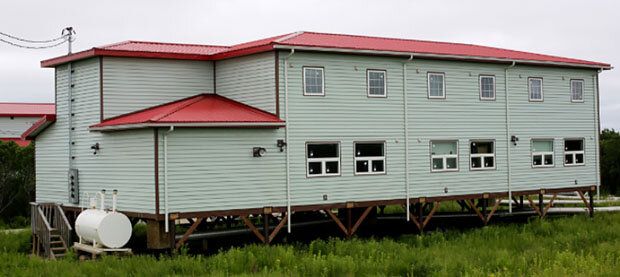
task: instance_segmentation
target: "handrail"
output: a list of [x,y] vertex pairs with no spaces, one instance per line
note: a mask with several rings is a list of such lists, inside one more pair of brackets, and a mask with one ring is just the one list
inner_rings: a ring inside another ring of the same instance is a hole
[[45,225],[48,231],[51,230],[51,227],[46,217],[40,207],[41,206],[37,207],[37,210],[40,216],[40,218]]
[[67,228],[70,232],[72,229],[72,228],[60,204],[56,204],[56,206],[60,214],[63,221],[67,227]]

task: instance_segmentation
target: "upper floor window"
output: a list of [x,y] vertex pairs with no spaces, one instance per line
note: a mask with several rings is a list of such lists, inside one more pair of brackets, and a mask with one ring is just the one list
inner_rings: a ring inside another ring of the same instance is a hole
[[431,171],[433,172],[454,171],[458,171],[458,158],[457,141],[431,141]]
[[481,75],[479,80],[480,92],[480,99],[483,100],[495,100],[495,76],[487,75]]
[[386,70],[367,70],[367,86],[368,90],[367,93],[368,97],[387,97],[386,74]]
[[304,95],[316,95],[321,96],[325,95],[324,88],[324,68],[320,67],[303,67],[303,82],[304,92],[303,90]]
[[434,99],[445,99],[445,74],[443,73],[428,73],[427,77],[428,81],[428,98]]
[[495,162],[494,141],[472,141],[470,144],[470,162],[471,170],[495,169]]
[[385,167],[385,142],[357,142],[354,144],[355,152],[355,175],[374,174],[382,174],[386,172]]
[[584,102],[584,81],[582,80],[571,80],[571,101],[574,102]]
[[528,78],[529,86],[528,84],[529,90],[529,100],[532,101],[543,101],[543,79],[541,78]]
[[306,143],[307,163],[307,177],[324,176],[340,176],[340,144],[337,142],[330,142],[328,143]]
[[554,166],[554,157],[553,144],[553,140],[549,139],[540,139],[536,140],[532,140],[532,167],[550,167]]
[[564,166],[580,165],[585,165],[584,156],[584,139],[564,139]]

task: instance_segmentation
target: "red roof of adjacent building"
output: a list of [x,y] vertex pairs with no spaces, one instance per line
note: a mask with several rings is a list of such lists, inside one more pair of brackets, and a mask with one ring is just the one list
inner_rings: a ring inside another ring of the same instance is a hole
[[610,64],[512,50],[468,44],[377,37],[309,32],[297,32],[230,46],[221,46],[186,44],[164,43],[130,41],[94,48],[84,51],[43,61],[41,63],[43,67],[52,67],[56,65],[93,56],[124,56],[154,58],[205,60],[215,60],[268,51],[278,48],[302,47],[306,50],[323,51],[340,51],[344,50],[381,55],[411,55],[429,58],[467,60],[493,60],[501,62],[523,62],[531,64],[582,67],[611,68]]
[[90,127],[94,131],[102,131],[139,128],[168,126],[191,127],[284,127],[284,121],[280,120],[277,116],[215,94],[202,94],[192,97],[154,107],[109,119]]
[[1,141],[5,141],[6,142],[11,141],[15,142],[18,146],[27,146],[29,145],[31,141],[29,140],[24,140],[20,138],[0,138]]
[[31,117],[35,117],[47,115],[51,115],[55,114],[55,104],[51,103],[0,103],[0,116],[14,116]]

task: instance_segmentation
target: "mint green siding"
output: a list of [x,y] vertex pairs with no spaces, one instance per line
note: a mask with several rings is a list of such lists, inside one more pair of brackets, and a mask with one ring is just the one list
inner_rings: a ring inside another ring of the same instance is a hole
[[[284,155],[276,145],[276,140],[284,138],[283,129],[262,129],[258,128],[242,129],[197,129],[176,129],[168,135],[168,160],[169,212],[184,212],[254,208],[260,208],[268,206],[286,206],[286,185]],[[160,213],[164,214],[164,151],[163,136],[169,129],[160,129],[159,149],[160,195]],[[253,157],[253,147],[262,147],[266,149],[266,155],[262,157]]]
[[0,138],[18,138],[30,127],[40,119],[40,117],[23,117],[15,116],[12,118],[8,116],[0,117]]
[[223,96],[265,111],[276,114],[275,73],[275,52],[267,52],[253,55],[233,58],[215,62],[216,78],[216,93]]
[[213,93],[213,62],[209,61],[177,60],[136,58],[114,57],[103,57],[103,90],[104,118],[109,118],[181,99],[203,93]]
[[[89,132],[88,127],[99,122],[99,59],[95,58],[73,63],[73,100],[73,128],[73,138],[74,144],[72,154],[75,158],[72,167],[79,169],[80,202],[82,206],[88,205],[86,193],[93,197],[96,192],[105,189],[111,192],[114,188],[119,190],[118,207],[122,211],[154,212],[154,191],[153,130],[141,130],[102,134],[97,132]],[[39,202],[58,202],[68,205],[67,188],[67,177],[69,156],[68,147],[68,74],[67,65],[57,68],[57,121],[40,134],[36,139],[36,170],[37,186],[36,197]],[[95,156],[90,146],[99,142],[101,149]],[[109,198],[107,204],[111,203]]]

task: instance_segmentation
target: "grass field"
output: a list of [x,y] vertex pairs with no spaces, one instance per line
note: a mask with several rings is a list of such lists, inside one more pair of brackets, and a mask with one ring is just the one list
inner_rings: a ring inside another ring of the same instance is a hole
[[125,258],[108,257],[95,261],[80,262],[73,256],[63,260],[55,261],[29,257],[29,232],[5,234],[0,233],[0,276],[160,276],[182,275],[197,276],[203,275],[324,276],[374,276],[378,275],[399,276],[424,276],[428,275],[451,276],[618,276],[620,269],[620,213],[598,213],[593,220],[584,215],[548,218],[543,220],[532,217],[529,223],[496,225],[464,231],[448,230],[423,236],[404,235],[397,239],[354,239],[350,241],[335,238],[327,240],[316,240],[308,244],[268,246],[254,245],[230,249],[211,256],[179,254],[172,258],[141,255]]

